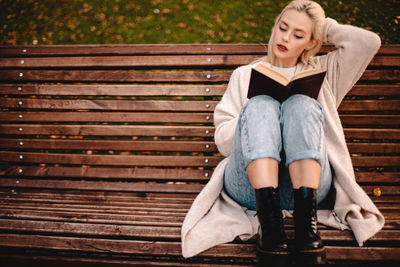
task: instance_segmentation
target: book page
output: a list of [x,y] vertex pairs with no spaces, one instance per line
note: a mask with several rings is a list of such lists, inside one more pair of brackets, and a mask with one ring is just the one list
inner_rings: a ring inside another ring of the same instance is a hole
[[290,82],[284,75],[261,63],[260,62],[257,66],[253,67],[254,69],[263,74],[280,83],[285,86]]
[[292,81],[296,79],[300,78],[314,74],[320,73],[324,71],[320,69],[309,69],[307,70],[306,70],[299,72],[292,76],[290,80]]

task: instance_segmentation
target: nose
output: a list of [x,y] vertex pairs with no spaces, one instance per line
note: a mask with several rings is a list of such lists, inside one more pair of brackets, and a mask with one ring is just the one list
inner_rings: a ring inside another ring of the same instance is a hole
[[288,31],[284,33],[282,37],[283,41],[288,42],[289,38],[289,32]]

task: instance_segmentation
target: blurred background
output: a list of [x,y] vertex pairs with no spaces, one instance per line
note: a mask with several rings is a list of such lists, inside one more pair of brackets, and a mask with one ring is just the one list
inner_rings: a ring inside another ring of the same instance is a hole
[[[102,0],[0,0],[0,44],[125,44],[160,43],[267,43],[274,19],[289,1],[265,0],[261,1],[249,0],[118,0],[111,1]],[[391,44],[400,43],[400,0],[358,0],[352,1],[340,0],[317,0],[325,10],[327,16],[334,18],[339,22],[359,26],[378,33],[382,40],[382,44]]]

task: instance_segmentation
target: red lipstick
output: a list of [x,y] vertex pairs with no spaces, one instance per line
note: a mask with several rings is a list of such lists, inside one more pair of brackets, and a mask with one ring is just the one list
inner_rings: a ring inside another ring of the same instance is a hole
[[281,52],[287,52],[288,51],[287,47],[281,44],[278,44],[277,47]]

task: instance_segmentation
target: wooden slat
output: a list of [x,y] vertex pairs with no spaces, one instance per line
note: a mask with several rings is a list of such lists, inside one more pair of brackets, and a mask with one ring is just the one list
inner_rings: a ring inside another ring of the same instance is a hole
[[181,166],[190,167],[204,167],[215,166],[224,158],[217,156],[184,156],[180,155],[176,156],[130,155],[93,155],[71,154],[45,153],[21,152],[8,152],[0,151],[0,160],[10,162],[20,162],[43,163],[73,164],[86,165],[100,165],[123,166],[155,166],[176,167]]
[[[37,57],[31,58],[27,57],[19,58],[0,58],[0,68],[54,68],[85,67],[186,67],[203,66],[207,67],[212,66],[229,66],[229,67],[248,64],[261,56],[259,55],[200,55],[162,56],[153,55],[149,56],[98,56],[92,57],[88,56],[84,57],[80,56],[76,57]],[[381,64],[389,64],[393,61],[394,57],[390,57],[386,58],[382,58],[377,62]]]
[[[188,54],[266,54],[267,50],[267,44],[147,44],[143,45],[139,44],[122,44],[118,45],[41,45],[37,46],[29,45],[20,45],[10,46],[4,45],[0,46],[0,55],[9,56],[24,56],[67,55],[146,55],[169,54],[185,55]],[[331,45],[329,49],[334,49]]]
[[[79,99],[43,99],[9,98],[0,98],[0,106],[7,108],[22,108],[63,110],[72,109],[95,110],[100,110],[153,111],[212,111],[218,103],[218,101],[208,100],[204,101],[170,100],[139,100],[135,99],[131,100],[99,100],[95,99],[91,100]],[[400,100],[344,100],[337,110],[341,111],[397,111],[400,105]]]
[[357,157],[352,157],[352,160],[354,167],[396,167],[400,166],[400,156],[355,156]]
[[[22,57],[0,58],[0,68],[37,68],[86,67],[171,67],[220,66],[234,67],[248,64],[260,58],[262,55],[183,55],[179,56],[173,55],[152,55],[150,56],[80,56],[69,57],[65,56],[59,57]],[[400,57],[396,56],[375,56],[369,64],[371,66],[396,66],[400,65]]]
[[[209,71],[194,71],[190,70],[186,71],[162,70],[147,71],[137,70],[23,70],[0,70],[0,80],[9,81],[11,80],[19,82],[38,81],[57,82],[61,81],[76,82],[150,82],[152,83],[159,82],[227,82],[233,70]],[[399,81],[400,74],[400,70],[396,69],[378,69],[374,70],[366,70],[359,81]]]
[[87,135],[102,136],[180,136],[178,137],[187,136],[213,137],[214,127],[210,126],[157,126],[135,125],[58,125],[26,125],[22,124],[14,125],[8,125],[0,124],[0,133],[3,134],[33,135],[64,135],[83,136]]
[[123,100],[99,100],[67,99],[62,100],[54,99],[24,99],[4,98],[0,98],[0,106],[7,108],[24,108],[60,110],[70,109],[93,110],[105,110],[148,111],[208,111],[213,110],[218,101],[202,101],[170,100]]
[[[97,45],[78,45],[80,44],[69,45],[0,45],[0,55],[7,56],[25,56],[68,55],[144,55],[167,54],[177,54],[181,55],[192,54],[267,54],[267,44],[259,43],[257,44],[144,44],[117,44],[109,45],[105,44]],[[400,45],[392,44],[394,45],[382,45],[378,52],[379,55],[400,55]],[[321,50],[321,53],[326,53],[335,50],[334,45],[324,45]]]
[[396,96],[400,95],[400,85],[396,84],[356,84],[347,95],[347,96],[351,96],[355,95],[360,96]]
[[105,168],[99,167],[95,168],[79,167],[46,167],[24,166],[7,166],[0,169],[0,176],[13,176],[17,175],[21,177],[67,177],[94,178],[111,179],[134,179],[157,180],[208,180],[212,171],[208,170],[188,169],[162,169],[156,168],[150,169],[146,168]]
[[400,130],[398,129],[366,129],[358,128],[360,129],[354,128],[345,128],[344,131],[346,138],[367,139],[400,139]]
[[[94,168],[82,167],[48,167],[26,166],[20,166],[6,166],[0,169],[0,176],[6,176],[31,177],[74,177],[87,178],[116,179],[135,179],[158,180],[208,180],[211,176],[213,170],[181,169],[163,169],[125,168],[114,168],[98,167]],[[397,182],[400,178],[400,173],[396,172],[369,172],[355,172],[358,183],[390,183]]]
[[[117,225],[81,223],[67,223],[59,222],[37,221],[26,221],[7,219],[0,219],[0,230],[34,232],[40,234],[44,233],[59,234],[82,235],[90,235],[92,236],[99,235],[103,237],[119,237],[142,238],[158,238],[162,236],[163,240],[167,239],[172,240],[176,240],[180,239],[180,227],[164,227],[160,226],[156,227],[136,226]],[[353,241],[354,237],[350,231],[328,230],[320,230],[321,238],[325,241]],[[375,236],[368,241],[397,241],[400,237],[400,231],[387,230],[378,232]],[[294,238],[294,230],[288,230],[287,234],[290,239]]]
[[[176,156],[164,156],[142,155],[107,155],[95,154],[91,155],[75,154],[46,153],[24,152],[14,152],[0,151],[0,160],[8,162],[18,162],[64,164],[97,165],[128,166],[166,166],[170,167],[175,166],[197,167],[202,166],[207,167],[214,167],[224,158],[219,156],[184,156],[180,155]],[[356,167],[396,167],[400,165],[400,156],[356,156],[352,158],[353,165]]]
[[212,141],[159,141],[155,140],[151,141],[143,140],[79,140],[57,139],[10,139],[6,138],[4,139],[0,139],[0,148],[25,149],[52,149],[85,150],[112,150],[135,151],[175,151],[198,152],[216,152],[216,144]]
[[340,111],[363,111],[367,112],[368,111],[396,111],[399,109],[400,105],[400,100],[343,100],[338,109]]
[[[78,85],[64,84],[0,84],[0,94],[31,95],[71,95],[78,96],[82,95],[105,96],[221,96],[225,91],[227,84],[217,85],[212,84],[206,85],[154,84],[128,84],[124,85],[98,84],[82,84]],[[395,96],[400,95],[400,85],[392,84],[356,84],[347,96],[357,95],[370,96]]]
[[[27,236],[15,234],[0,234],[0,245],[13,247],[44,248],[50,248],[54,250],[83,251],[91,253],[98,252],[103,252],[123,254],[168,255],[181,256],[181,244],[177,242],[143,241],[123,240],[98,239],[92,238],[56,237],[37,235],[33,235]],[[354,260],[400,260],[400,248],[362,247],[337,247],[327,246],[327,259],[340,259],[344,260],[350,258]],[[242,258],[255,258],[256,249],[254,244],[223,244],[205,251],[198,256],[203,257],[219,257]]]
[[[169,193],[173,192],[178,193],[199,193],[204,185],[200,184],[172,184],[150,183],[122,182],[83,181],[55,180],[26,179],[14,178],[2,178],[0,181],[0,187],[23,188],[58,189],[69,190],[73,189],[78,190],[94,190],[109,191],[132,192],[162,192]],[[399,195],[399,190],[398,186],[382,185],[378,185],[383,195]],[[362,187],[369,195],[373,195],[373,190],[378,186],[374,185],[362,185]]]
[[[155,126],[133,125],[61,125],[57,126],[53,125],[32,125],[18,124],[12,125],[4,124],[0,124],[0,133],[4,134],[27,135],[31,134],[32,135],[63,135],[82,136],[86,135],[117,136],[188,136],[213,137],[214,127],[210,126]],[[375,129],[353,128],[346,128],[344,130],[346,138],[369,139],[400,139],[400,129]]]
[[79,96],[83,95],[102,96],[219,96],[223,94],[226,88],[226,85],[200,85],[158,84],[128,84],[124,85],[98,84],[82,84],[78,85],[62,84],[0,84],[0,94],[34,95],[68,95]]
[[[19,82],[26,81],[65,81],[76,82],[80,81],[85,82],[136,82],[208,82],[224,82],[228,81],[232,71],[184,71],[162,70],[141,71],[137,70],[26,70],[22,71],[16,70],[0,70],[0,80],[14,80]],[[394,74],[388,72],[388,77],[393,77]]]
[[357,182],[376,183],[396,183],[400,181],[400,173],[398,172],[376,172],[370,171],[372,172],[356,172],[355,175],[357,179]]
[[0,121],[13,122],[13,121],[20,122],[54,122],[111,122],[148,123],[213,123],[213,113],[200,113],[164,112],[106,112],[35,112],[19,112],[13,111],[11,112],[4,112],[0,113]]
[[198,184],[180,184],[140,183],[118,182],[83,181],[44,180],[18,179],[19,180],[3,178],[0,181],[0,187],[25,188],[56,189],[95,190],[107,191],[130,192],[152,192],[175,193],[199,193],[204,185]]
[[179,216],[175,215],[169,217],[164,214],[135,214],[132,212],[129,214],[96,213],[73,211],[75,210],[67,211],[53,211],[55,210],[44,211],[35,209],[31,210],[26,210],[11,208],[13,209],[0,209],[0,216],[10,218],[8,219],[29,220],[37,221],[41,220],[67,222],[83,223],[106,224],[139,226],[160,227],[180,227],[184,219],[184,215]]
[[347,143],[350,153],[400,153],[400,143]]
[[[12,149],[57,149],[80,150],[112,150],[135,151],[175,151],[198,152],[207,152],[214,153],[218,152],[215,143],[212,141],[165,141],[129,140],[92,140],[58,139],[20,139],[0,138],[0,147]],[[350,153],[400,153],[400,143],[347,143]]]
[[[386,125],[384,126],[391,125],[400,125],[400,115],[385,115],[363,114],[340,114],[340,118],[342,123],[342,125],[346,126],[347,125],[366,125],[370,126],[375,125]],[[396,108],[393,109],[397,110]]]

